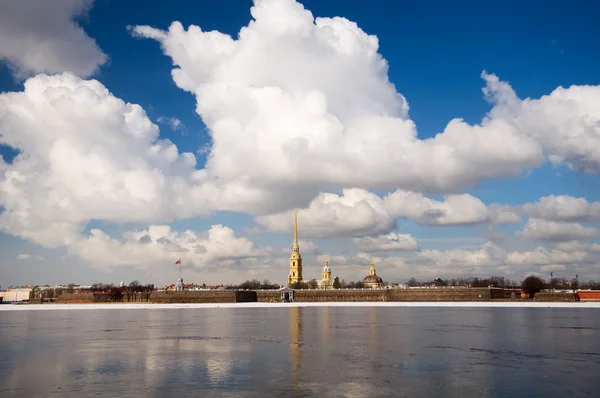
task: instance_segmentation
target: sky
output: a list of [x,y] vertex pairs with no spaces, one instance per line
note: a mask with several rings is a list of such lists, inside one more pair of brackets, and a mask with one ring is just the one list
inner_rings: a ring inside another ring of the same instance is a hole
[[443,278],[502,276],[518,281],[530,274],[582,280],[599,280],[600,179],[600,27],[594,20],[600,9],[596,2],[369,1],[263,0],[179,1],[35,0],[0,3],[0,286],[33,284],[142,282],[162,285],[174,282],[178,272],[174,262],[181,258],[186,283],[238,283],[251,278],[286,283],[293,238],[293,208],[297,206],[304,279],[319,279],[325,260],[339,279],[358,280],[367,275],[371,261],[386,283]]

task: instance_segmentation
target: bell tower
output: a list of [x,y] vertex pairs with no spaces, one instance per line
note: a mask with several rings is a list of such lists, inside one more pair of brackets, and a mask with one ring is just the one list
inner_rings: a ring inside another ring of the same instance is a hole
[[292,253],[290,257],[290,269],[288,279],[288,285],[303,281],[302,272],[302,258],[299,251],[298,236],[297,215],[297,211],[295,206],[294,209],[294,236],[293,249]]

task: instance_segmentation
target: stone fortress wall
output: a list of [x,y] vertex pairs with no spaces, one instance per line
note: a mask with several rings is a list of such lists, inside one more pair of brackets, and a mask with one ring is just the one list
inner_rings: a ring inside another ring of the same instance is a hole
[[[321,290],[295,290],[294,302],[380,302],[384,301],[395,302],[433,302],[437,301],[454,302],[509,301],[521,301],[521,295],[514,294],[514,289],[466,288],[414,288],[412,289],[343,289]],[[170,292],[154,292],[150,294],[137,294],[128,297],[124,296],[122,302],[173,303],[225,303],[248,302],[280,302],[280,290],[243,291],[239,290],[225,290],[223,291],[192,291]],[[71,295],[61,295],[58,299],[58,303],[68,304],[110,302],[106,295],[98,294],[75,294]],[[577,294],[569,292],[560,293],[542,292],[536,295],[536,301],[579,301]]]

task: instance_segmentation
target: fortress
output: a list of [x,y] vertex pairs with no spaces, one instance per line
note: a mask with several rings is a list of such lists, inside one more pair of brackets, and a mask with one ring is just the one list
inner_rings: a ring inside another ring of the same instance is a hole
[[[185,291],[181,275],[174,291],[158,291],[129,294],[115,301],[106,293],[82,294],[63,294],[58,297],[58,303],[73,304],[78,303],[123,302],[170,303],[224,303],[257,302],[273,303],[283,301],[310,302],[365,302],[386,301],[390,302],[429,301],[460,301],[465,302],[498,301],[521,301],[520,289],[488,288],[458,288],[448,287],[431,289],[427,288],[411,288],[407,289],[387,288],[382,278],[377,275],[373,261],[371,262],[369,272],[362,280],[362,289],[345,289],[334,286],[332,279],[332,271],[326,260],[321,273],[321,279],[317,284],[317,289],[305,289],[303,277],[303,260],[299,248],[297,212],[295,207],[294,212],[294,237],[292,251],[289,262],[288,286],[282,290],[229,290]],[[555,301],[572,302],[582,300],[598,300],[598,292],[585,293],[572,291],[563,293],[547,293],[543,292],[536,294],[536,301]],[[287,298],[282,297],[287,292]]]
[[[297,210],[294,206],[294,214],[293,235],[294,237],[292,251],[289,261],[289,270],[287,287],[294,287],[301,283],[307,283],[303,278],[302,258],[300,251],[298,237],[298,227]],[[383,279],[376,274],[374,262],[371,262],[369,273],[362,281],[363,287],[366,288],[376,289],[386,287]],[[333,289],[332,271],[327,260],[324,264],[321,275],[321,279],[318,283],[317,287],[320,289]]]

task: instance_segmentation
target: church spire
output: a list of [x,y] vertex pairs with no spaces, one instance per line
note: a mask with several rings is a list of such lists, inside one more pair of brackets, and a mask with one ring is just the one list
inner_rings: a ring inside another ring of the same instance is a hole
[[297,210],[295,206],[294,208],[294,243],[297,243],[298,241],[298,236],[297,219]]
[[296,206],[294,209],[294,238],[292,254],[290,258],[290,272],[288,278],[288,285],[292,285],[298,282],[302,282],[302,258],[299,250],[298,235],[297,212]]

